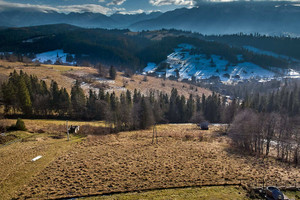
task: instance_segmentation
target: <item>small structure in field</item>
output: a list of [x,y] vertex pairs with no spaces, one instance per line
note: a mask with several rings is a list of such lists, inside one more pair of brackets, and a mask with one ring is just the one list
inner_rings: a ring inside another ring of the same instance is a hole
[[209,123],[206,121],[202,122],[199,124],[199,125],[202,131],[203,130],[209,130]]
[[80,126],[73,126],[71,125],[69,129],[69,133],[75,133],[75,134],[79,132],[79,130]]

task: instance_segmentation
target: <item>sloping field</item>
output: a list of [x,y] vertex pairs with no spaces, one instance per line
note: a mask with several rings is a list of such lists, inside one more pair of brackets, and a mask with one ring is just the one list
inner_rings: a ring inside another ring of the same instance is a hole
[[0,74],[4,75],[9,76],[9,74],[15,70],[18,72],[21,70],[29,74],[36,75],[39,79],[44,80],[50,87],[51,80],[55,80],[58,83],[59,87],[64,87],[70,92],[75,80],[65,76],[62,74],[68,71],[80,71],[86,73],[91,73],[95,72],[90,68],[86,67],[62,66],[58,65],[45,65],[43,64],[39,66],[37,66],[33,64],[26,65],[25,63],[13,62],[9,62],[1,60],[0,61]]
[[200,97],[203,93],[206,95],[208,95],[212,93],[211,91],[200,87],[190,85],[190,84],[182,82],[177,81],[169,80],[168,79],[164,80],[162,78],[158,78],[149,76],[147,76],[147,81],[144,81],[144,76],[142,75],[135,75],[131,78],[127,78],[119,74],[116,79],[115,85],[121,87],[126,83],[126,89],[128,89],[132,91],[135,89],[139,90],[144,94],[148,94],[150,90],[157,90],[170,94],[172,89],[172,88],[176,88],[178,91],[179,95],[184,95],[187,99],[191,93],[195,96],[198,94]]
[[[39,174],[47,166],[63,153],[68,152],[75,143],[81,141],[81,138],[73,137],[70,142],[67,142],[66,138],[56,139],[51,138],[44,134],[39,135],[35,135],[27,139],[22,140],[21,142],[17,142],[4,147],[0,147],[0,200],[10,199],[18,194],[24,186],[24,184],[29,184],[33,177],[35,175]],[[31,162],[31,158],[32,159],[40,155],[43,157],[41,159],[35,162]]]
[[[95,85],[101,85],[103,82],[94,79],[97,72],[96,68],[88,67],[77,67],[73,66],[53,65],[49,65],[41,64],[39,67],[34,64],[28,64],[16,62],[11,62],[0,60],[0,83],[8,77],[10,73],[16,70],[18,73],[21,69],[26,73],[36,75],[39,79],[44,80],[50,87],[51,80],[54,80],[58,83],[59,87],[65,87],[70,94],[72,85],[75,83],[76,79],[79,79],[90,82],[83,88],[87,94],[89,89],[95,89]],[[143,94],[147,95],[150,90],[158,90],[162,91],[166,93],[171,93],[172,88],[176,88],[180,95],[184,94],[187,99],[190,94],[196,95],[197,94],[201,96],[203,92],[206,96],[207,95],[211,94],[211,91],[185,83],[157,78],[153,77],[147,77],[147,81],[143,81],[144,77],[143,75],[135,75],[131,78],[127,78],[120,72],[118,72],[118,75],[115,81],[111,81],[104,84],[108,86],[107,91],[110,92],[115,91],[118,96],[120,94],[128,89],[133,92],[135,89],[140,90]]]
[[219,128],[218,125],[209,131],[204,132],[199,130],[196,125],[189,124],[175,125],[162,125],[157,127],[158,133],[158,144],[152,144],[152,130],[125,132],[114,135],[98,136],[88,136],[86,141],[75,145],[65,154],[59,157],[33,178],[31,182],[25,185],[16,197],[20,199],[48,199],[107,194],[114,192],[123,192],[154,189],[195,186],[234,184],[255,185],[264,178],[267,185],[285,184],[290,185],[296,183],[300,184],[300,168],[289,167],[272,159],[263,159],[243,155],[238,152],[231,151],[228,144],[229,140],[226,136],[220,136],[217,132]]

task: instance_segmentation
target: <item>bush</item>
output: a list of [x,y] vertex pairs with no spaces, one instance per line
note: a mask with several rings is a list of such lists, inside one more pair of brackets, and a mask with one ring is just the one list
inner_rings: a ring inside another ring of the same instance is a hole
[[8,129],[8,131],[16,131],[20,130],[21,131],[25,131],[27,130],[25,124],[23,120],[19,118],[16,123],[15,125],[11,125]]
[[16,126],[17,130],[24,131],[26,131],[27,130],[25,124],[23,120],[19,118],[17,121]]

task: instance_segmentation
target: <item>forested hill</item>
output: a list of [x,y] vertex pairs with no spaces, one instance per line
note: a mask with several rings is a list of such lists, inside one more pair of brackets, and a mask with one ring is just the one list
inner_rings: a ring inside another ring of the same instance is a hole
[[300,45],[300,39],[298,38],[286,37],[274,37],[256,34],[249,34],[251,35],[243,34],[232,34],[234,35],[229,35],[207,36],[206,39],[220,42],[238,46],[240,47],[247,46],[251,46],[255,47],[259,49],[270,51],[279,54],[284,55],[298,59],[300,59],[300,53],[299,49]]
[[[22,55],[36,54],[60,49],[67,53],[74,54],[78,64],[87,61],[94,64],[100,62],[104,64],[128,67],[134,70],[140,70],[146,66],[148,62],[153,62],[158,64],[166,59],[168,55],[172,53],[179,44],[186,43],[194,46],[193,52],[209,55],[215,54],[223,57],[233,64],[238,62],[238,55],[242,55],[246,62],[251,62],[265,68],[272,67],[286,68],[291,67],[288,60],[283,59],[269,55],[257,54],[240,47],[235,47],[228,40],[224,41],[223,36],[214,36],[213,39],[202,35],[189,32],[174,30],[147,31],[139,32],[132,32],[127,29],[122,30],[92,29],[86,29],[64,24],[48,25],[32,27],[18,28],[12,28],[0,30],[0,52],[13,52]],[[285,46],[283,39],[274,37],[272,40],[280,42],[281,46]],[[261,39],[254,36],[253,42],[248,44],[253,46]],[[293,48],[300,47],[299,39],[295,39]],[[286,56],[294,56],[292,52]],[[288,49],[289,42],[287,41],[286,49]]]

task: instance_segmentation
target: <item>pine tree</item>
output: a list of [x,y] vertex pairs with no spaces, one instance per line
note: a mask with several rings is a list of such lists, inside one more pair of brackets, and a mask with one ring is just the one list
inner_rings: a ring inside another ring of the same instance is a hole
[[87,117],[90,119],[94,119],[96,115],[97,112],[96,107],[96,103],[97,97],[95,92],[93,92],[90,88],[89,93],[89,95],[87,99],[87,106],[86,104],[87,112]]
[[59,96],[60,94],[57,82],[53,81],[51,81],[50,89],[51,103],[50,102],[51,106],[51,107],[54,112],[58,112],[59,110]]
[[71,100],[73,112],[76,117],[80,118],[84,115],[86,106],[86,101],[84,93],[81,87],[80,88],[80,84],[77,80],[75,84],[72,88],[71,91]]
[[116,78],[117,72],[116,74],[116,70],[112,65],[109,70],[109,75],[112,80],[115,80]]
[[128,89],[126,92],[126,100],[128,105],[131,106],[132,104],[131,93]]
[[103,100],[105,100],[105,93],[103,88],[100,88],[99,90],[98,99]]
[[146,129],[150,127],[150,126],[154,124],[154,121],[153,112],[150,105],[149,101],[143,95],[141,98],[141,103],[140,120],[140,129]]
[[187,112],[186,110],[187,114],[187,120],[189,121],[191,119],[195,112],[195,103],[193,97],[193,96],[191,93],[190,96],[187,102]]
[[30,94],[26,85],[25,81],[23,77],[21,77],[18,84],[18,94],[20,105],[21,111],[26,115],[30,115],[32,112],[32,103],[30,98]]
[[59,113],[60,115],[64,115],[69,112],[71,104],[70,103],[70,97],[66,89],[67,88],[61,88],[59,92],[59,99],[58,103]]

